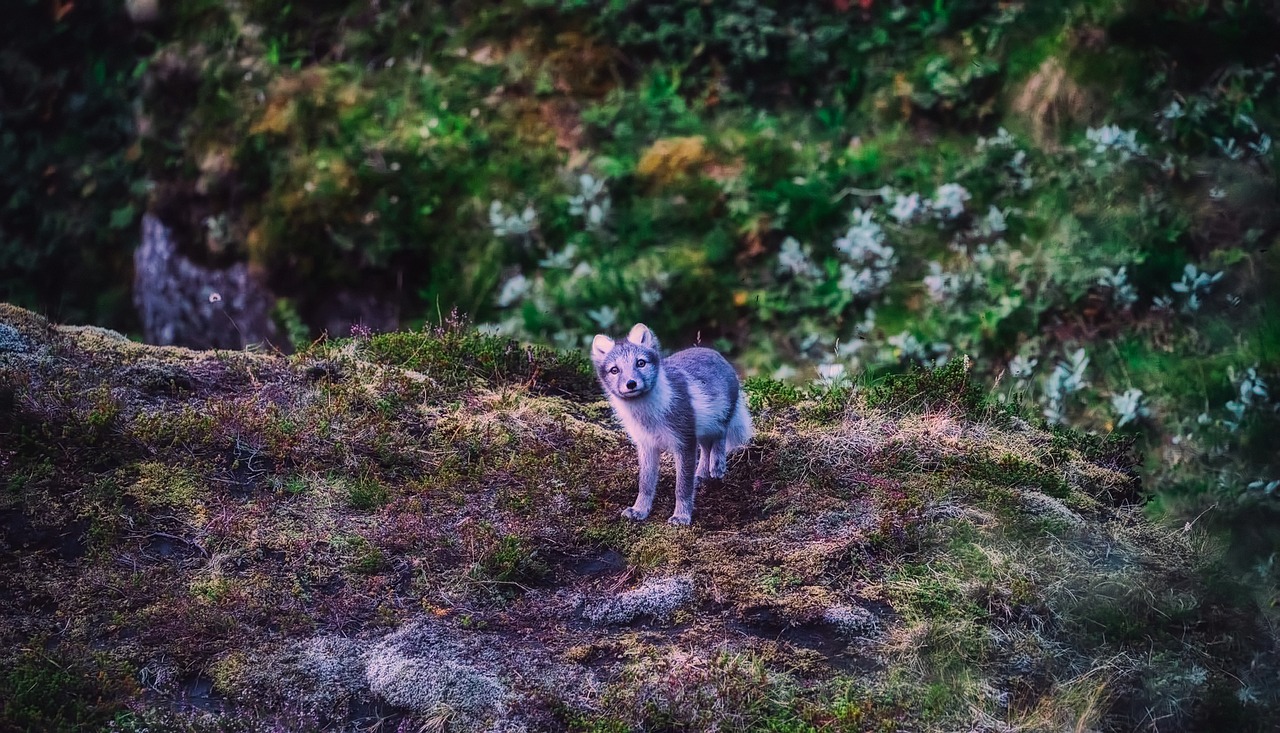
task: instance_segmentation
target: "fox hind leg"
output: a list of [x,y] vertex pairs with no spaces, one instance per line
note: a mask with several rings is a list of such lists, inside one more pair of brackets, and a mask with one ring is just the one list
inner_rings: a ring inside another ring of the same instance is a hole
[[714,441],[700,441],[698,445],[698,456],[697,467],[695,475],[697,483],[703,483],[705,479],[712,477],[712,461],[714,454]]
[[723,437],[713,443],[710,453],[709,470],[711,478],[720,479],[725,475],[726,469],[726,439]]

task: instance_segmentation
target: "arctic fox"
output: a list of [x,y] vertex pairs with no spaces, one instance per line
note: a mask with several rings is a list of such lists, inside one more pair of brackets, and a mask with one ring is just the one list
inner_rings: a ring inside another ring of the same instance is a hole
[[716,351],[706,348],[690,348],[663,358],[656,337],[646,325],[638,323],[631,329],[625,341],[617,342],[603,334],[594,337],[591,355],[598,376],[612,406],[637,449],[639,461],[639,491],[634,505],[622,511],[622,517],[638,521],[646,518],[651,510],[658,479],[660,454],[664,451],[674,454],[677,468],[675,511],[667,522],[674,525],[690,525],[696,488],[707,479],[724,477],[727,455],[748,443],[753,432],[746,402],[733,367]]

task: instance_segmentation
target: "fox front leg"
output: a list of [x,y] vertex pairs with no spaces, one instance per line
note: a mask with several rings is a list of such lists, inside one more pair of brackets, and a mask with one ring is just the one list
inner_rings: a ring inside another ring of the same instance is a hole
[[655,447],[638,447],[639,469],[639,490],[634,505],[623,510],[620,515],[625,518],[637,521],[644,520],[650,513],[655,495],[658,479],[660,460],[660,451]]
[[673,515],[669,518],[668,524],[685,526],[690,525],[696,491],[695,463],[696,459],[696,445],[691,443],[677,452],[676,506]]

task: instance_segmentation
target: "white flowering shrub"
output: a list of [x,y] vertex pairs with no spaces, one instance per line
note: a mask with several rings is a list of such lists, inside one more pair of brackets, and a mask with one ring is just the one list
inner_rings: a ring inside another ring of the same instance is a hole
[[927,199],[922,201],[919,193],[912,193],[907,195],[897,194],[893,206],[888,214],[901,224],[905,224],[917,218],[931,204]]
[[1270,135],[1266,133],[1260,133],[1258,141],[1248,143],[1247,147],[1252,151],[1254,155],[1260,158],[1270,155],[1272,147],[1272,139]]
[[1236,138],[1229,138],[1213,137],[1212,140],[1223,156],[1231,160],[1239,160],[1244,157],[1246,150],[1238,144]]
[[931,261],[928,266],[929,272],[922,281],[932,301],[941,304],[951,303],[967,293],[982,290],[987,280],[980,269],[971,269],[959,271],[946,271],[938,261]]
[[618,309],[614,307],[604,305],[597,308],[586,311],[588,316],[600,331],[606,332],[615,327],[618,322]]
[[1131,158],[1145,156],[1147,151],[1146,146],[1138,143],[1136,130],[1124,130],[1116,125],[1112,124],[1097,128],[1089,128],[1086,133],[1086,140],[1092,144],[1091,151],[1095,155],[1095,160],[1102,159],[1114,160],[1122,163],[1127,161]]
[[1240,424],[1244,420],[1246,413],[1257,408],[1270,399],[1268,386],[1263,378],[1258,375],[1256,366],[1246,370],[1241,374],[1237,374],[1234,368],[1229,369],[1229,375],[1233,385],[1236,389],[1237,398],[1226,402],[1226,409],[1234,419],[1224,421],[1224,425],[1233,432],[1239,429]]
[[1137,292],[1129,281],[1125,265],[1118,268],[1101,268],[1097,284],[1102,287],[1107,289],[1113,303],[1121,307],[1130,307],[1138,300]]
[[958,183],[949,183],[939,186],[936,190],[930,204],[933,211],[938,218],[945,221],[955,220],[965,212],[965,205],[971,198],[970,192]]
[[615,234],[608,233],[615,206],[605,178],[584,172],[568,178],[571,189],[567,196],[560,188],[564,209],[552,205],[540,210],[532,203],[519,210],[497,199],[491,202],[488,212],[490,229],[496,237],[518,241],[524,248],[515,256],[521,262],[493,289],[490,303],[502,312],[494,322],[478,324],[485,329],[520,339],[549,342],[561,348],[579,349],[593,333],[618,329],[624,317],[637,319],[659,307],[672,279],[658,252],[617,256]]
[[836,250],[847,257],[854,260],[862,259],[869,254],[878,254],[883,246],[884,234],[883,228],[872,219],[873,213],[870,209],[866,210],[857,207],[850,215],[851,224],[844,235],[836,239],[833,245]]
[[1247,489],[1253,491],[1259,491],[1268,496],[1274,495],[1277,488],[1280,488],[1280,480],[1255,480],[1247,485]]
[[527,238],[537,229],[537,214],[532,205],[527,205],[521,212],[517,213],[498,200],[493,200],[490,205],[488,213],[490,227],[494,235],[499,238],[516,237],[523,237]]
[[1008,229],[1007,216],[1007,212],[1000,209],[994,205],[990,205],[987,215],[980,222],[980,227],[979,232],[983,235],[990,237],[1003,235]]
[[612,200],[605,186],[605,181],[584,172],[577,179],[579,191],[568,199],[570,215],[583,218],[588,231],[597,232],[603,230],[609,217],[612,205]]
[[503,283],[496,300],[498,307],[507,308],[521,301],[531,289],[532,283],[524,274],[516,272]]
[[1212,136],[1211,140],[1219,153],[1230,160],[1240,160],[1250,155],[1261,158],[1269,155],[1272,145],[1271,136],[1259,128],[1253,117],[1240,111],[1235,117],[1233,127],[1233,136]]
[[1194,312],[1199,310],[1202,304],[1201,296],[1207,296],[1211,291],[1213,285],[1223,278],[1224,273],[1220,272],[1211,274],[1207,272],[1201,272],[1192,264],[1187,264],[1184,269],[1182,280],[1171,284],[1172,290],[1185,296],[1183,307],[1184,312]]
[[1117,417],[1116,427],[1119,428],[1148,415],[1149,411],[1143,403],[1143,391],[1135,388],[1129,388],[1125,392],[1111,396],[1111,405]]
[[1084,376],[1090,360],[1082,346],[1065,359],[1058,362],[1046,380],[1044,391],[1044,405],[1043,414],[1050,423],[1065,424],[1068,419],[1067,411],[1069,399],[1089,385]]
[[958,290],[958,278],[956,274],[944,271],[942,265],[936,261],[930,261],[929,266],[929,274],[922,280],[932,300],[939,303],[949,301]]
[[796,378],[800,371],[790,364],[784,363],[776,368],[770,375],[772,379],[785,382]]
[[[1186,115],[1186,111],[1182,103],[1178,100],[1174,99],[1156,115],[1161,122],[1172,122],[1182,118]],[[1168,139],[1168,125],[1161,125],[1161,132],[1164,139]]]
[[1019,380],[1026,380],[1031,378],[1039,361],[1020,354],[1013,357],[1008,366],[1008,370],[1013,377]]
[[886,346],[882,351],[881,360],[891,363],[910,363],[939,366],[947,362],[953,350],[952,346],[945,342],[925,342],[910,332],[904,331],[887,338],[885,342]]
[[895,349],[900,358],[912,361],[922,361],[926,355],[926,347],[914,334],[904,331],[888,338],[887,343]]
[[872,219],[872,211],[855,209],[851,217],[852,223],[844,235],[834,242],[833,247],[846,260],[840,264],[839,289],[855,298],[870,299],[877,298],[891,281],[897,261],[894,248],[885,243],[884,229]]
[[778,257],[777,268],[778,273],[788,274],[800,279],[817,279],[822,275],[821,271],[814,263],[811,258],[811,253],[807,247],[803,247],[794,237],[787,237],[782,244]]
[[1019,148],[1016,140],[1005,127],[1000,127],[995,135],[988,138],[980,137],[976,140],[975,152],[987,170],[1003,179],[1010,193],[1020,194],[1030,191],[1035,183],[1035,178],[1032,174],[1027,152]]
[[1006,128],[1002,126],[997,129],[996,134],[988,138],[978,137],[976,144],[976,149],[979,153],[989,149],[997,149],[1004,148],[1008,149],[1016,147],[1016,141]]
[[571,270],[575,269],[575,264],[578,253],[577,245],[573,243],[569,243],[561,250],[549,253],[547,257],[539,260],[539,266],[548,269]]

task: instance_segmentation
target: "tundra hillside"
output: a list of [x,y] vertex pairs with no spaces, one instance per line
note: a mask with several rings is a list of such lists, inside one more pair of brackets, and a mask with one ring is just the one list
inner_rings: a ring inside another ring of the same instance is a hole
[[[265,730],[277,727],[378,730],[1162,731],[1267,730],[1278,713],[1275,621],[1221,570],[1219,552],[1195,526],[1160,528],[1127,503],[1138,489],[1124,445],[1033,424],[993,403],[967,379],[966,360],[852,389],[802,391],[767,379],[747,382],[759,435],[731,464],[724,484],[704,491],[691,529],[617,519],[634,492],[634,458],[580,354],[525,347],[448,322],[433,330],[324,342],[294,356],[143,346],[100,328],[55,326],[26,311],[0,304],[0,726],[6,730]],[[657,501],[671,502],[669,469]]]

